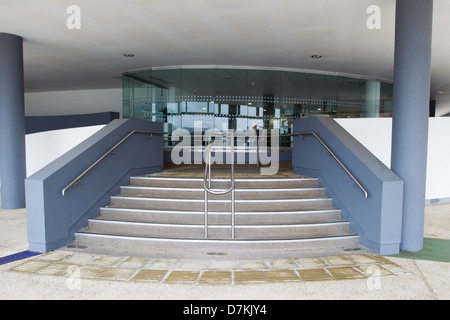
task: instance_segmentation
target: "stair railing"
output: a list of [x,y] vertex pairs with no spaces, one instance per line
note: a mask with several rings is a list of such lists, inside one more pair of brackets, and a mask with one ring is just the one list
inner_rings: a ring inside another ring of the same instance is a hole
[[167,132],[150,131],[142,130],[133,130],[111,148],[99,158],[83,172],[77,177],[73,180],[63,189],[62,190],[62,196],[65,196],[66,191],[73,186],[77,185],[81,183],[81,178],[83,177],[90,171],[98,164],[108,156],[108,155],[116,153],[118,147],[127,140],[133,135],[137,133],[144,134],[146,134],[147,139],[151,138],[153,134],[167,134]]
[[205,169],[203,185],[204,187],[204,236],[206,240],[208,237],[208,193],[219,195],[227,194],[231,192],[231,238],[234,239],[235,237],[235,186],[234,163],[234,136],[233,132],[230,132],[231,136],[231,168],[230,187],[227,189],[215,189],[211,188],[211,164],[212,166],[211,156],[213,149],[223,146],[216,146],[214,142],[209,143],[205,148]]
[[340,160],[325,143],[315,132],[302,132],[300,133],[296,133],[286,134],[283,136],[294,136],[311,135],[315,137],[317,141],[321,144],[334,159],[341,167],[346,173],[353,181],[358,188],[364,193],[364,196],[367,200],[368,196],[368,192],[367,191],[361,184],[352,174],[347,168]]

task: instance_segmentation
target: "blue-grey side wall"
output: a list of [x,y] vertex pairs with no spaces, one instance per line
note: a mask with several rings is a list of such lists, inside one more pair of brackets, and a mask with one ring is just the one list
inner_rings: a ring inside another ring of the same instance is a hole
[[312,135],[295,136],[292,154],[292,164],[294,172],[318,177],[320,182],[325,188],[328,196],[333,197],[333,205],[342,210],[342,218],[350,221],[350,231],[359,234],[360,244],[380,254],[394,254],[399,252],[401,240],[403,191],[403,181],[335,121],[330,117],[313,117],[294,120],[294,133],[309,132],[315,132],[326,144],[368,192],[368,197],[364,198],[364,193],[358,188],[354,182],[321,144]]
[[130,176],[134,175],[158,172],[162,171],[163,163],[163,134],[155,134],[148,138],[146,134],[136,133],[118,147],[116,152],[108,156],[83,177],[80,184],[72,187],[66,191],[63,197],[62,190],[73,180],[124,137],[134,130],[144,130],[162,132],[162,123],[157,123],[141,120],[122,119],[113,121],[73,149],[25,180],[26,194],[27,218],[27,231],[29,246],[29,250],[36,252],[47,252],[68,244],[74,241],[76,232],[86,227],[90,218],[99,215],[99,208],[109,204],[110,196],[120,192],[120,186],[129,183]]
[[112,120],[121,118],[119,112],[103,112],[101,113],[73,115],[49,116],[29,116],[25,117],[25,124],[26,134],[29,134],[47,131],[71,128],[88,126],[101,125],[110,123]]

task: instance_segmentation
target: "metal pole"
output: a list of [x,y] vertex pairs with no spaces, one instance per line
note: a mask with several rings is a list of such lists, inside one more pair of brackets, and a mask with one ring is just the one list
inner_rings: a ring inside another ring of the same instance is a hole
[[231,207],[232,205],[231,212],[231,224],[232,232],[231,236],[233,240],[235,237],[235,190],[233,187],[232,192],[232,200]]
[[205,192],[204,190],[205,194],[204,196],[205,198],[204,205],[204,238],[207,239],[208,237],[208,193],[206,189]]
[[232,197],[231,202],[232,200],[231,207],[231,221],[232,235],[232,239],[236,238],[235,237],[235,197],[234,178],[235,180],[234,173],[234,136],[232,131],[231,133],[231,181],[232,185],[233,185],[231,197]]

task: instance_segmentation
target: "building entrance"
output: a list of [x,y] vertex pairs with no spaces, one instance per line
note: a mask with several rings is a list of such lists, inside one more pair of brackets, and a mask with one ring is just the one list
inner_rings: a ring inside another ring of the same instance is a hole
[[290,146],[290,138],[282,138],[284,134],[292,132],[293,119],[324,114],[334,117],[370,117],[390,116],[392,104],[392,84],[324,74],[311,74],[289,70],[212,67],[193,68],[189,67],[168,67],[125,73],[123,77],[123,118],[145,119],[165,123],[166,131],[170,134],[177,129],[182,128],[194,133],[195,122],[201,121],[203,130],[216,129],[223,131],[230,130],[247,130],[255,127],[269,130],[274,129],[279,130],[280,140],[280,147]]

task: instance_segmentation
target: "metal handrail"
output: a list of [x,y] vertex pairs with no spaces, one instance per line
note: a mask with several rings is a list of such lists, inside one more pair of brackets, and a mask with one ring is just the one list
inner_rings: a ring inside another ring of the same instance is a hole
[[[211,164],[207,163],[205,167],[205,172],[204,181],[203,185],[205,190],[212,194],[221,195],[226,194],[233,190],[234,186],[234,163],[231,164],[231,186],[227,189],[212,189],[210,188],[211,184]],[[205,148],[205,153],[207,153],[208,161],[211,161],[211,149],[212,149],[217,146],[212,146],[210,145]],[[207,185],[208,182],[208,187]]]
[[303,133],[298,133],[286,134],[282,136],[290,136],[313,135],[329,153],[335,160],[343,169],[347,174],[354,182],[359,189],[364,193],[365,198],[368,198],[368,193],[358,180],[356,179],[346,167],[339,159],[324,142],[315,132],[301,132]]
[[152,131],[140,130],[133,130],[99,158],[90,166],[82,173],[70,183],[63,189],[62,190],[62,196],[65,196],[65,192],[70,188],[75,185],[79,185],[81,178],[85,175],[91,170],[99,163],[110,154],[111,154],[115,153],[117,148],[124,142],[134,134],[137,133],[143,133],[147,134],[147,138],[151,138],[153,134],[168,134],[165,132]]
[[231,178],[230,176],[231,184],[228,189],[211,189],[211,155],[212,149],[219,146],[214,146],[214,143],[210,143],[205,149],[205,171],[203,185],[205,191],[204,194],[205,199],[204,204],[204,236],[206,240],[208,236],[208,193],[219,195],[227,194],[231,192],[231,238],[234,239],[235,237],[235,187],[234,164],[234,138],[232,134],[231,153]]

